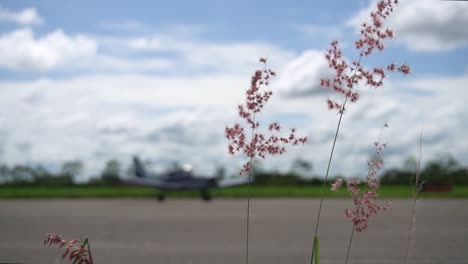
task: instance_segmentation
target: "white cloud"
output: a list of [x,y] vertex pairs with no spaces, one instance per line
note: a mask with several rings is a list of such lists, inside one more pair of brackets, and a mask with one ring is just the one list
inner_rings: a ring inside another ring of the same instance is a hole
[[[136,154],[168,164],[172,161],[193,163],[195,171],[206,174],[212,173],[216,165],[225,164],[234,172],[243,161],[241,157],[233,158],[226,154],[226,142],[223,136],[223,127],[236,121],[236,105],[241,103],[252,73],[258,66],[258,56],[269,56],[269,65],[277,71],[278,75],[271,88],[276,92],[260,117],[263,122],[278,120],[286,127],[293,126],[299,128],[299,134],[310,136],[311,142],[305,146],[293,149],[286,155],[264,161],[266,168],[288,169],[292,158],[301,157],[314,163],[316,174],[323,174],[337,119],[336,113],[328,111],[325,103],[327,90],[318,86],[319,80],[329,73],[322,51],[307,50],[301,54],[266,43],[224,43],[203,41],[178,35],[155,34],[102,40],[94,37],[89,39],[92,47],[78,58],[72,56],[69,51],[79,38],[57,33],[67,44],[56,45],[52,51],[42,52],[52,48],[46,41],[51,34],[35,39],[29,30],[19,30],[18,37],[13,38],[14,32],[0,37],[0,55],[7,56],[3,51],[13,48],[13,44],[1,46],[6,35],[18,45],[40,47],[41,54],[56,53],[54,63],[43,63],[47,60],[16,52],[14,56],[26,56],[28,63],[17,63],[8,67],[26,69],[84,69],[89,71],[69,78],[32,81],[0,81],[0,104],[4,110],[0,122],[1,146],[4,160],[9,163],[22,162],[59,163],[65,160],[82,159],[93,174],[98,171],[107,159],[115,158],[128,163],[132,155]],[[380,126],[388,120],[391,127],[386,137],[390,143],[387,166],[398,165],[416,149],[421,121],[428,125],[424,148],[427,159],[442,151],[449,151],[461,161],[468,160],[465,122],[468,112],[465,106],[466,91],[460,88],[468,85],[468,74],[457,77],[421,78],[406,82],[393,81],[378,89],[365,89],[360,100],[349,107],[344,119],[332,173],[361,173],[366,171],[366,160],[370,154],[369,147],[378,135]],[[147,74],[144,70],[170,70],[170,74]],[[32,61],[42,62],[42,67],[31,67]],[[129,50],[129,43],[133,43],[137,49]],[[167,52],[166,57],[159,57],[159,52]],[[145,57],[138,56],[143,49]]]
[[[8,163],[23,162],[59,163],[63,161],[77,158],[85,161],[91,173],[97,172],[108,158],[117,158],[127,164],[134,153],[156,161],[162,166],[167,165],[172,161],[192,163],[197,172],[211,175],[217,165],[224,164],[232,171],[236,171],[243,157],[232,158],[226,152],[226,142],[223,136],[223,127],[236,121],[236,105],[242,101],[250,76],[242,73],[234,74],[219,73],[193,76],[153,76],[138,74],[100,75],[87,75],[61,80],[48,80],[13,82],[0,81],[0,103],[3,107],[1,130],[7,132],[2,134],[3,160]],[[357,104],[350,105],[344,118],[332,172],[353,174],[365,172],[372,142],[377,138],[382,125],[388,121],[391,126],[384,138],[390,142],[385,158],[388,166],[399,165],[407,156],[416,154],[420,125],[425,122],[424,155],[426,161],[443,152],[450,152],[462,162],[468,159],[465,121],[468,117],[465,101],[468,96],[462,87],[468,86],[468,74],[457,77],[424,78],[387,83],[383,88],[365,90]],[[284,156],[269,159],[262,163],[268,168],[288,169],[293,158],[301,157],[313,162],[317,174],[323,173],[337,119],[336,113],[326,110],[325,96],[304,96],[287,99],[275,94],[261,115],[261,120],[265,123],[278,119],[286,127],[293,126],[298,128],[301,135],[308,135],[311,140],[309,144],[292,149]],[[285,115],[302,117],[293,123]],[[417,91],[424,89],[428,94],[422,97]],[[28,146],[27,150],[17,146]]]
[[328,91],[319,85],[320,83],[320,79],[324,78],[331,77],[331,71],[329,68],[322,51],[309,50],[304,52],[299,56],[292,60],[281,70],[281,74],[276,85],[281,93],[291,96],[301,96],[327,93]]
[[291,23],[291,27],[299,33],[302,38],[312,39],[316,40],[319,39],[323,39],[328,42],[332,39],[338,39],[343,33],[343,29],[339,26],[332,25],[310,24],[303,24]]
[[182,51],[186,63],[195,68],[200,67],[223,72],[232,72],[248,74],[252,73],[252,70],[259,66],[258,61],[259,57],[268,57],[269,61],[268,66],[276,69],[283,64],[295,57],[295,52],[288,50],[282,49],[276,46],[265,43],[235,43],[231,44],[209,43],[198,43],[194,44],[182,43],[176,48]]
[[[445,51],[468,45],[468,12],[468,5],[461,1],[418,0],[412,0],[410,1],[401,1],[388,21],[388,25],[395,30],[395,40],[404,44],[411,50],[424,52]],[[348,25],[358,28],[361,23],[368,20],[370,11],[375,7],[375,1],[371,1],[371,5],[359,12],[348,21]]]
[[[218,151],[223,140],[223,130],[226,120],[235,115],[235,105],[242,95],[241,87],[247,82],[227,75],[221,76],[192,77],[184,79],[162,78],[139,75],[108,75],[104,76],[87,76],[66,80],[48,80],[17,82],[4,82],[0,84],[1,103],[7,111],[2,126],[11,135],[3,140],[6,144],[4,148],[8,156],[3,158],[8,162],[24,162],[57,163],[76,158],[85,160],[91,172],[96,172],[107,158],[115,157],[126,163],[134,153],[149,158],[186,162],[195,162],[194,167],[205,173],[211,173],[215,166],[230,158],[224,153],[225,147]],[[28,141],[30,145],[27,156],[15,146]],[[229,111],[223,104],[228,104],[233,111]],[[185,144],[192,141],[196,144]]]
[[283,49],[277,46],[268,43],[256,42],[232,42],[228,43],[203,41],[195,37],[187,36],[186,29],[177,27],[182,33],[166,34],[164,33],[125,39],[114,39],[113,41],[107,40],[106,44],[110,47],[114,45],[118,46],[122,43],[126,43],[126,47],[132,52],[148,51],[159,52],[172,55],[179,71],[184,70],[188,70],[192,72],[207,71],[239,72],[240,70],[246,73],[251,71],[252,67],[255,67],[259,57],[267,57],[272,58],[269,66],[275,68],[280,65],[291,59],[296,55],[294,51]]
[[97,50],[97,44],[91,39],[83,35],[69,36],[65,35],[62,30],[57,30],[38,38],[34,37],[33,33],[30,29],[24,28],[0,36],[0,65],[7,68],[18,70],[46,71],[60,66],[67,62],[71,62],[94,55]]
[[155,38],[145,38],[141,37],[139,38],[131,39],[129,42],[129,47],[133,49],[140,50],[156,50],[161,48],[161,43],[159,39]]
[[17,12],[1,7],[0,8],[0,21],[4,21],[17,23],[23,25],[37,25],[41,24],[45,21],[44,20],[37,12],[35,8],[27,8]]
[[[207,72],[213,72],[250,73],[252,69],[258,66],[257,61],[259,57],[267,55],[274,59],[271,67],[277,66],[294,57],[295,53],[267,43],[249,43],[245,42],[229,43],[222,43],[202,41],[195,37],[192,39],[187,27],[175,26],[176,33],[169,35],[164,33],[160,34],[143,35],[135,37],[119,37],[91,36],[79,34],[73,36],[65,34],[61,29],[36,38],[32,30],[26,28],[0,35],[0,66],[20,71],[66,71],[83,70],[89,72],[135,72],[158,71],[171,72],[175,74],[195,74]],[[144,57],[140,56],[139,52],[147,52]],[[201,29],[195,28],[195,32]]]
[[74,64],[70,64],[64,65],[65,69],[70,71],[78,69],[86,70],[94,72],[114,72],[118,73],[125,72],[129,73],[134,72],[161,71],[169,71],[175,69],[176,65],[174,61],[168,59],[158,58],[145,58],[141,59],[129,58],[124,58],[116,56],[106,55],[98,55],[100,54],[86,58],[83,58]]

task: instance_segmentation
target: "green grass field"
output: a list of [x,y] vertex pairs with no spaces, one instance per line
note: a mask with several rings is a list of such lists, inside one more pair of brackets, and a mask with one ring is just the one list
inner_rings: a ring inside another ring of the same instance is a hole
[[[129,186],[88,186],[52,187],[29,187],[0,186],[0,199],[28,198],[115,198],[119,197],[138,198],[145,198],[155,197],[158,191],[152,188]],[[312,198],[321,196],[321,187],[317,186],[298,187],[250,186],[250,193],[252,197],[276,198],[277,197],[285,198],[289,197],[294,198],[307,197]],[[214,198],[243,198],[247,197],[248,191],[247,186],[238,186],[229,188],[210,190]],[[410,187],[400,186],[382,186],[379,190],[380,197],[391,198],[402,198],[411,197],[411,191]],[[424,193],[422,197],[445,198],[468,198],[468,186],[455,186],[452,192],[434,193]],[[199,197],[199,193],[195,191],[176,191],[172,192],[166,192],[167,197]],[[337,193],[330,191],[328,187],[326,190],[326,197],[348,197],[348,193],[344,189]]]

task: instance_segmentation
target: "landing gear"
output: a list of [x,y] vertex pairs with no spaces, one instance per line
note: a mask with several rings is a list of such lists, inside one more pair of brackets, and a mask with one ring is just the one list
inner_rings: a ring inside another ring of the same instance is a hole
[[209,192],[208,189],[202,189],[200,192],[201,198],[205,201],[211,201],[212,197]]
[[164,193],[160,192],[157,196],[157,200],[160,202],[163,202],[165,200],[165,196]]

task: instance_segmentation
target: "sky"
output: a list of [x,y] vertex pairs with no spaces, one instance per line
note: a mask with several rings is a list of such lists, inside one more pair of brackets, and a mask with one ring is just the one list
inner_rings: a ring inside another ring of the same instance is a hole
[[[175,162],[192,164],[194,172],[212,176],[220,166],[235,174],[246,159],[240,155],[233,157],[227,153],[227,141],[224,137],[224,126],[243,121],[237,115],[237,105],[242,103],[253,72],[261,66],[258,62],[259,57],[268,57],[268,65],[278,73],[270,88],[275,94],[260,115],[262,126],[278,120],[284,128],[297,128],[299,136],[307,136],[310,140],[306,145],[290,148],[286,154],[260,161],[265,169],[290,170],[293,160],[300,158],[313,164],[313,174],[324,175],[338,117],[336,113],[327,109],[326,100],[333,95],[319,85],[320,79],[329,74],[324,55],[332,40],[338,40],[347,60],[354,60],[358,55],[353,43],[358,38],[359,25],[366,20],[376,1],[300,1],[192,1],[52,1],[0,1],[0,161],[9,165],[19,164],[40,165],[56,169],[65,161],[82,160],[85,165],[82,180],[97,174],[108,159],[118,159],[125,167],[136,153],[149,163],[155,171],[161,171]],[[364,65],[370,67],[386,65],[392,62],[410,64],[413,73],[405,77],[392,73],[383,86],[377,89],[360,86],[361,97],[358,102],[349,106],[344,116],[331,171],[332,175],[365,175],[368,160],[372,154],[372,146],[386,122],[389,126],[382,137],[388,144],[384,157],[386,167],[401,166],[406,159],[417,155],[420,131],[423,126],[423,163],[449,155],[468,167],[468,108],[466,104],[468,97],[468,3],[463,1],[403,0],[385,25],[395,30],[395,37],[386,43],[386,49],[362,60]]]

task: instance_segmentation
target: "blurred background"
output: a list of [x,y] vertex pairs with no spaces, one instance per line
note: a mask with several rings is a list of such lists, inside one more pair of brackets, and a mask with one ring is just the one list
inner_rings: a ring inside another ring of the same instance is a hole
[[[270,87],[275,94],[259,118],[263,126],[278,120],[285,129],[296,127],[300,136],[308,136],[310,142],[304,146],[293,148],[285,155],[260,161],[263,170],[287,173],[302,169],[294,166],[294,162],[307,163],[300,175],[308,179],[324,175],[338,115],[327,109],[325,100],[333,95],[319,85],[319,79],[330,74],[323,56],[331,40],[338,39],[348,60],[357,59],[357,53],[353,48],[360,22],[364,21],[374,1],[354,1],[340,4],[304,1],[285,3],[238,1],[230,3],[177,1],[169,2],[142,1],[135,5],[121,0],[110,3],[87,1],[68,3],[56,1],[2,1],[0,8],[0,158],[2,165],[1,182],[18,180],[31,181],[41,175],[70,176],[65,181],[79,182],[96,181],[129,169],[132,155],[139,155],[153,171],[162,172],[187,163],[201,175],[215,175],[221,170],[228,175],[236,175],[245,159],[240,155],[233,158],[227,154],[227,141],[224,137],[224,127],[240,121],[236,106],[241,103],[253,72],[259,67],[258,57],[268,57],[269,66],[279,74]],[[466,106],[468,77],[466,59],[468,47],[468,4],[461,2],[435,1],[403,1],[387,24],[395,30],[395,38],[389,42],[385,51],[364,59],[363,64],[370,66],[381,66],[392,62],[409,64],[413,68],[410,76],[391,75],[383,87],[376,90],[362,87],[361,98],[356,104],[349,105],[338,141],[331,175],[364,176],[367,171],[366,162],[372,154],[372,143],[376,141],[384,122],[390,124],[381,140],[389,142],[385,155],[385,168],[410,169],[407,162],[416,159],[420,132],[423,126],[423,167],[433,163],[453,169],[468,166],[468,141],[466,134],[468,111]]]
[[[307,144],[288,149],[287,154],[254,161],[254,182],[249,190],[244,185],[211,190],[214,198],[271,198],[251,200],[251,260],[257,263],[308,263],[312,245],[312,229],[320,200],[303,198],[319,197],[338,118],[336,112],[327,110],[326,99],[340,99],[319,85],[320,79],[331,75],[324,57],[331,40],[338,40],[345,58],[351,61],[359,58],[354,46],[361,25],[377,1],[213,1],[109,1],[1,0],[0,5],[0,199],[0,262],[59,263],[60,250],[41,247],[45,233],[59,233],[66,239],[90,238],[96,263],[242,263],[245,259],[246,199],[216,199],[210,203],[199,202],[197,197],[210,198],[205,189],[225,179],[239,182],[239,171],[246,160],[242,155],[229,156],[224,128],[242,120],[237,115],[237,105],[242,103],[260,57],[268,57],[268,64],[277,74],[270,87],[274,94],[258,118],[263,130],[277,120],[287,135],[291,127],[310,140]],[[464,1],[413,0],[401,2],[387,23],[395,31],[395,38],[388,42],[384,51],[365,58],[362,63],[370,68],[394,63],[411,65],[412,72],[410,76],[390,75],[378,90],[359,86],[360,101],[347,105],[328,181],[339,177],[365,177],[382,127],[388,124],[380,140],[387,143],[379,193],[385,201],[393,201],[392,211],[378,216],[368,232],[356,238],[351,255],[351,263],[403,263],[408,239],[408,224],[413,221],[411,200],[412,193],[411,182],[420,160],[424,194],[416,208],[416,222],[409,258],[414,263],[467,263],[467,199],[437,199],[468,197],[468,88],[468,3]],[[342,263],[351,224],[343,216],[343,209],[352,205],[351,199],[325,199],[321,234],[321,263]],[[203,183],[201,190],[167,193],[180,198],[157,204],[153,197],[162,198],[156,187],[175,183],[187,186]],[[131,160],[139,156],[146,175],[160,176],[151,180],[135,177],[142,171]],[[131,181],[150,182],[145,186],[122,185]],[[347,192],[333,193],[327,191],[325,196],[348,197]]]

